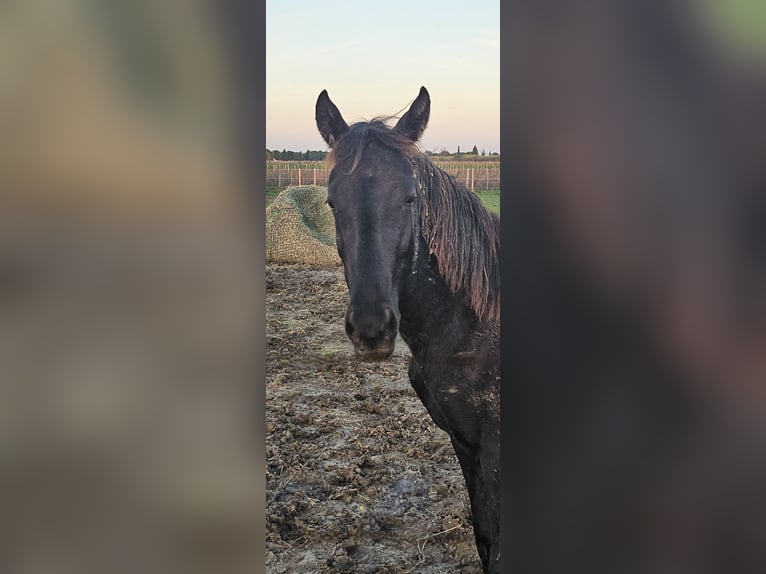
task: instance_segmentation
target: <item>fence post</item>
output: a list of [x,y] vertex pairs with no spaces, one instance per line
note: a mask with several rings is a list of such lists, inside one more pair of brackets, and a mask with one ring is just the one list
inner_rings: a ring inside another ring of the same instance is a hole
[[313,185],[315,186],[317,185],[316,180],[316,167],[314,167],[313,170]]
[[302,185],[301,176],[301,169],[299,166],[298,171],[298,184],[299,186]]
[[475,191],[474,182],[474,168],[470,168],[471,178],[471,191],[473,192]]

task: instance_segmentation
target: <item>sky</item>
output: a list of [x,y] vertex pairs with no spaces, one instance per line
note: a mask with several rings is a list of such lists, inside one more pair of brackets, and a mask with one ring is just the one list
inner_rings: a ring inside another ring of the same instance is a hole
[[268,149],[301,151],[328,149],[316,127],[314,112],[317,97],[324,88],[348,123],[383,115],[402,114],[416,97],[421,86],[426,86],[432,99],[429,124],[420,142],[421,149],[432,151],[470,151],[475,144],[479,152],[500,152],[500,49],[499,0],[386,0],[382,1],[326,0],[266,0],[266,145]]

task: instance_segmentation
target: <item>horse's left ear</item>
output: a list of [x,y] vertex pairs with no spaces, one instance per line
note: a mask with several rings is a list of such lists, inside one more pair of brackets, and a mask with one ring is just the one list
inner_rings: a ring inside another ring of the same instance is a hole
[[408,110],[398,121],[394,129],[403,133],[414,142],[419,140],[427,125],[430,112],[430,97],[428,92],[425,87],[421,87],[419,94]]

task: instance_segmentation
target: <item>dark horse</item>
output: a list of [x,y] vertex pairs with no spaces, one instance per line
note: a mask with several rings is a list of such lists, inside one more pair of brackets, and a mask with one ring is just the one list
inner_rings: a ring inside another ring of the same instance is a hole
[[449,434],[468,488],[476,543],[484,572],[499,572],[499,326],[500,322],[499,267],[499,218],[485,209],[476,196],[430,161],[415,145],[427,126],[431,102],[427,90],[421,87],[420,94],[392,129],[380,118],[348,125],[324,89],[315,104],[318,129],[331,149],[332,170],[328,181],[328,202],[335,216],[337,245],[351,299],[345,317],[345,329],[361,361],[381,361],[391,356],[399,333],[413,353],[408,371],[411,383],[436,424]]

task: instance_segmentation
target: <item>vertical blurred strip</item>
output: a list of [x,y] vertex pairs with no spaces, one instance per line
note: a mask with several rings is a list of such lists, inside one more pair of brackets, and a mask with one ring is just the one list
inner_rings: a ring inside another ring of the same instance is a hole
[[0,571],[5,573],[176,572],[263,572],[263,209],[263,66],[264,10],[255,3],[182,1],[14,0],[0,3],[0,509]]
[[503,551],[509,571],[560,572],[713,573],[766,571],[766,238],[766,23],[763,10],[747,0],[714,3],[673,0],[585,0],[580,2],[515,0],[503,5],[502,87],[503,115],[504,246],[503,399],[505,477],[509,477]]

